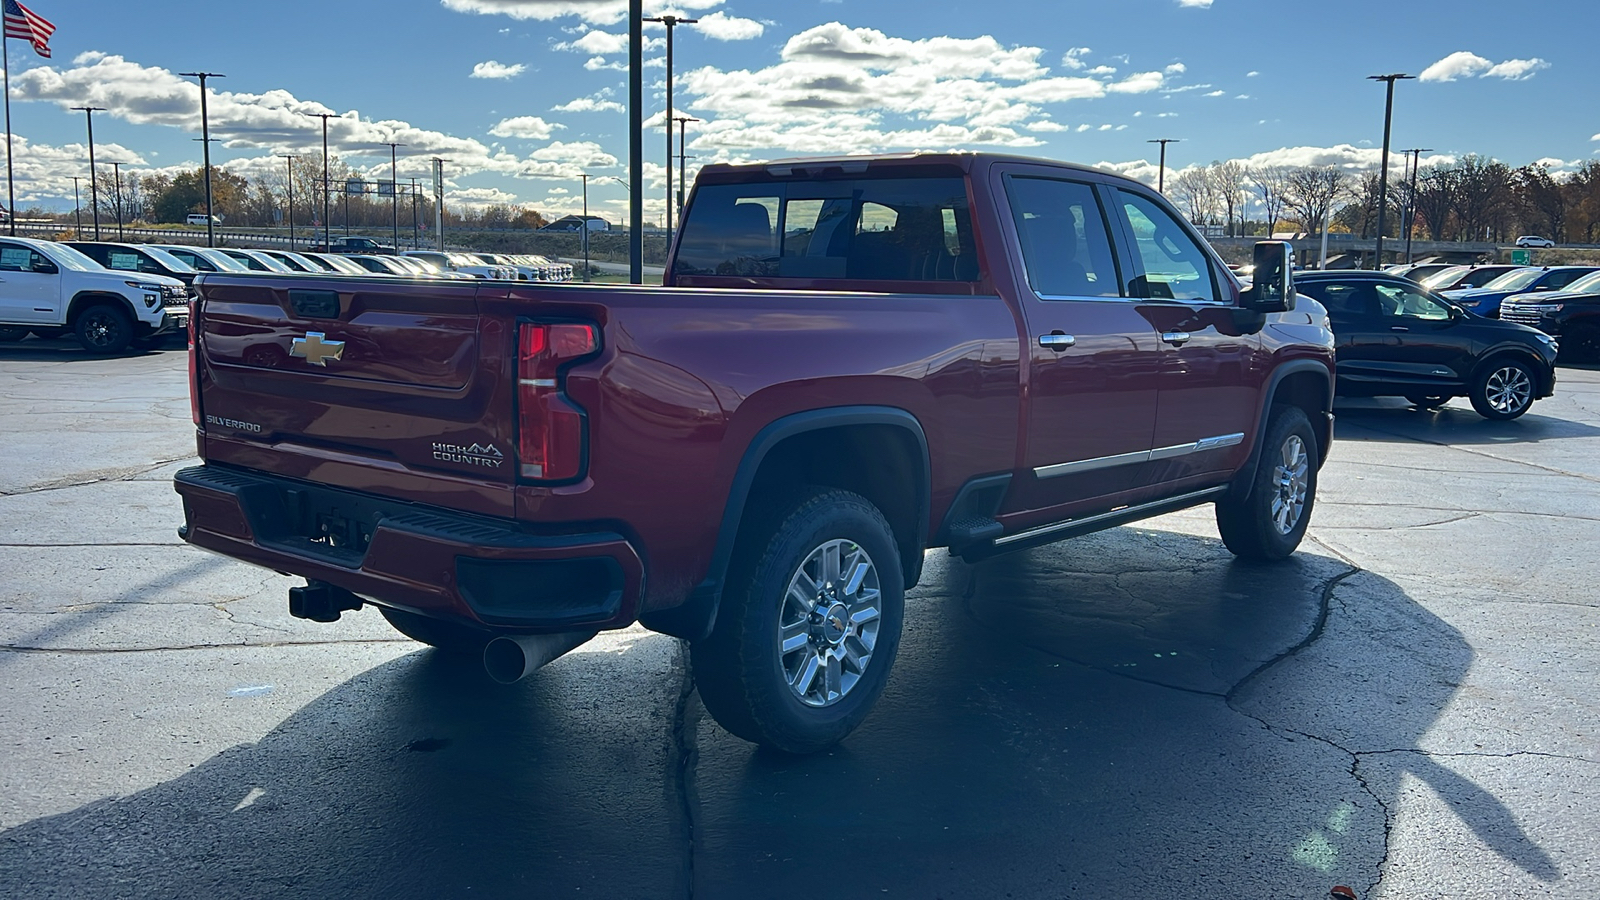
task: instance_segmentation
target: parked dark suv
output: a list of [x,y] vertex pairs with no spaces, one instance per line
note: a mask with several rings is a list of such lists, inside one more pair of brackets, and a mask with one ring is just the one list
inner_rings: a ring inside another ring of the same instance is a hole
[[191,286],[198,273],[196,269],[165,250],[155,247],[109,242],[81,241],[64,242],[109,269],[160,275],[176,278]]
[[1559,339],[1564,360],[1583,363],[1600,362],[1600,272],[1596,272],[1569,284],[1565,290],[1517,295],[1507,298],[1501,309],[1501,319],[1534,327]]
[[1503,421],[1523,415],[1535,400],[1553,393],[1556,344],[1548,335],[1528,326],[1479,316],[1409,280],[1377,272],[1353,271],[1297,272],[1295,289],[1326,306],[1336,340],[1336,394],[1356,397],[1403,396],[1422,409],[1434,409],[1456,396],[1467,396],[1480,416]]

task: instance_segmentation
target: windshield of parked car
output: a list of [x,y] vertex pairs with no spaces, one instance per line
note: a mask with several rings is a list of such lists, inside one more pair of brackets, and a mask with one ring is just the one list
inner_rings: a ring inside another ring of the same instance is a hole
[[1600,293],[1600,270],[1584,276],[1571,283],[1563,290],[1581,293]]
[[1527,268],[1509,272],[1483,285],[1485,289],[1499,291],[1513,291],[1520,290],[1530,285],[1542,275],[1544,270],[1536,268]]
[[249,267],[225,253],[213,250],[198,250],[192,251],[197,255],[213,262],[219,269],[229,271],[251,271]]
[[105,268],[96,261],[74,248],[62,244],[51,242],[42,242],[48,256],[55,260],[59,264],[76,271],[97,271]]
[[186,262],[180,259],[169,252],[160,248],[146,245],[140,248],[171,271],[185,273],[194,273],[198,271]]
[[1471,269],[1467,266],[1454,266],[1440,271],[1421,279],[1420,283],[1427,287],[1437,289],[1452,286]]

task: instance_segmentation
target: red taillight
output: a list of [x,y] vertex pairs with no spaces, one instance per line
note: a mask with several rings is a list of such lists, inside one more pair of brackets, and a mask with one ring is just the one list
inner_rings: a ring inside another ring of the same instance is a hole
[[566,480],[578,477],[584,467],[584,412],[562,395],[561,370],[566,364],[593,353],[598,347],[597,326],[580,323],[521,323],[518,342],[518,452],[519,472],[522,477],[543,480]]
[[197,427],[201,424],[201,418],[197,360],[196,323],[197,301],[191,300],[188,305],[188,318],[187,322],[188,342],[188,369],[192,420]]

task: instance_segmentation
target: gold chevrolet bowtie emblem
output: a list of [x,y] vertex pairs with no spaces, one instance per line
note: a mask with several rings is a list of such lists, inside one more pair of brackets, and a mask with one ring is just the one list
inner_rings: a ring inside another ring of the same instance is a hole
[[306,359],[309,364],[325,367],[328,359],[340,360],[345,346],[344,341],[327,341],[324,332],[310,332],[303,338],[294,338],[289,355]]

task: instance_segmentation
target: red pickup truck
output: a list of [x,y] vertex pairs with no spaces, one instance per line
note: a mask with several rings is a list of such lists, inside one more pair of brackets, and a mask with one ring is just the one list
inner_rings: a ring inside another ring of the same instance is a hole
[[189,543],[309,580],[290,594],[291,614],[325,622],[370,601],[403,633],[435,646],[479,652],[494,677],[509,682],[604,629],[643,625],[690,641],[694,677],[706,708],[734,735],[797,753],[830,746],[858,726],[883,688],[896,653],[907,590],[931,547],[975,560],[1210,502],[1229,550],[1246,558],[1282,559],[1301,541],[1331,438],[1333,342],[1323,308],[1294,294],[1286,244],[1257,244],[1257,281],[1247,290],[1163,197],[1139,183],[1091,168],[991,154],[917,154],[707,167],[700,173],[661,288],[223,274],[203,276],[191,325],[193,410],[202,465],[178,473]]

